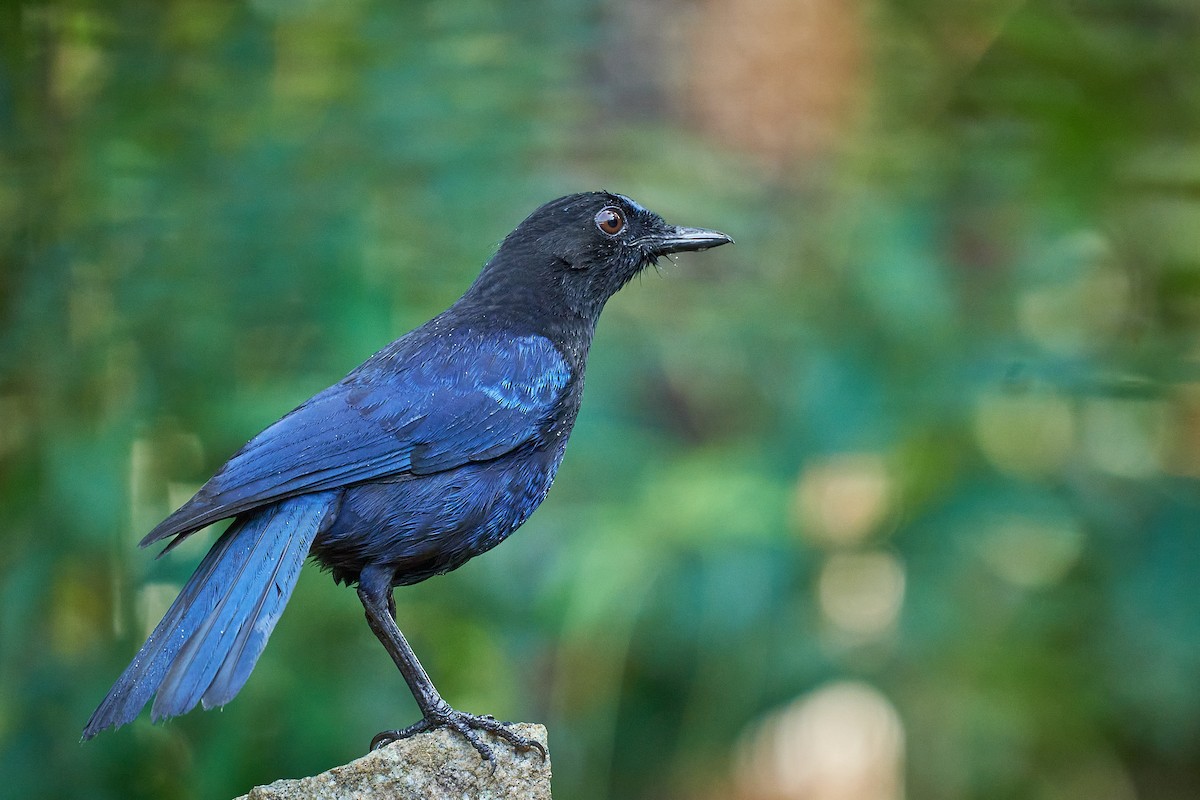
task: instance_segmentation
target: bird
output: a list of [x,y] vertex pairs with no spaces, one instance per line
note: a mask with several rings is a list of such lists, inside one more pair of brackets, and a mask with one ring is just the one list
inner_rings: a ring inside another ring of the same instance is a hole
[[521,751],[545,748],[494,718],[455,710],[440,695],[398,626],[393,589],[454,570],[507,538],[545,500],[580,409],[587,360],[598,318],[607,301],[643,269],[674,253],[703,250],[734,242],[719,230],[674,226],[625,195],[596,191],[563,196],[536,209],[505,238],[465,293],[446,310],[381,349],[335,384],[313,396],[247,442],[185,503],[142,538],[141,547],[166,541],[162,556],[194,533],[221,520],[233,518],[86,724],[82,739],[135,720],[153,695],[152,721],[229,703],[244,686],[291,594],[302,566],[310,556],[340,584],[355,587],[370,628],[391,657],[423,714],[415,724],[377,734],[370,749],[435,728],[448,728],[465,738],[483,758],[495,764],[489,734]]

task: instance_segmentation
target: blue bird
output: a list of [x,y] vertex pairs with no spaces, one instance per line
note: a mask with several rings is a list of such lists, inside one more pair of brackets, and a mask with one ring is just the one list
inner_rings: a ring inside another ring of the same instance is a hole
[[478,732],[488,732],[523,750],[542,747],[492,718],[456,711],[441,697],[396,624],[393,589],[453,570],[504,540],[529,517],[549,492],[580,406],[586,361],[598,318],[607,300],[639,272],[665,254],[710,248],[733,241],[721,232],[667,225],[662,218],[622,195],[596,191],[562,197],[537,209],[509,234],[466,293],[447,310],[379,351],[336,384],[314,396],[248,442],[187,502],[144,537],[142,546],[169,539],[165,553],[196,531],[222,519],[234,518],[90,719],[82,738],[132,721],[152,698],[153,721],[229,702],[245,684],[286,604],[305,558],[312,555],[340,584],[355,585],[370,627],[391,656],[414,696],[423,718],[412,726],[377,734],[371,748],[426,730],[445,726],[461,734],[490,762],[494,754]]

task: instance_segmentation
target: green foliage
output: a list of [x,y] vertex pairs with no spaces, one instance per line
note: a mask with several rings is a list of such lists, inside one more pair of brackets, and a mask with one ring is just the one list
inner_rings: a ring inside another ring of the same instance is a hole
[[441,310],[466,287],[495,244],[537,204],[565,192],[602,187],[628,193],[673,220],[727,230],[739,245],[661,265],[611,302],[595,345],[584,409],[552,497],[512,541],[454,573],[398,592],[401,624],[446,698],[464,710],[547,722],[561,797],[761,797],[749,786],[774,774],[749,756],[766,719],[838,679],[873,685],[900,719],[908,796],[1006,798],[1196,797],[1200,772],[1200,389],[1196,368],[1200,331],[1200,11],[1184,0],[956,4],[876,0],[863,13],[867,77],[860,114],[835,146],[771,166],[733,145],[699,135],[680,93],[673,113],[629,108],[599,65],[619,60],[632,4],[539,3],[60,2],[8,4],[0,30],[0,531],[0,769],[11,797],[227,797],[277,777],[313,773],[361,754],[374,731],[413,722],[416,710],[349,592],[308,570],[251,681],[228,708],[151,726],[146,719],[80,747],[81,726],[207,546],[201,537],[159,562],[133,545],[251,435],[399,334]]

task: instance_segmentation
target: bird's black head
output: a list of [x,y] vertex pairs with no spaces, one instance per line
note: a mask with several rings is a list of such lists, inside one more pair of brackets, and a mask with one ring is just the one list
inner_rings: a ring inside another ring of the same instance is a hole
[[606,301],[644,268],[666,254],[714,247],[734,241],[728,235],[712,230],[674,226],[626,196],[601,191],[569,195],[547,203],[532,213],[507,237],[476,283],[476,288],[486,288],[488,284],[515,288],[521,285],[544,301],[562,303],[572,312],[595,319]]

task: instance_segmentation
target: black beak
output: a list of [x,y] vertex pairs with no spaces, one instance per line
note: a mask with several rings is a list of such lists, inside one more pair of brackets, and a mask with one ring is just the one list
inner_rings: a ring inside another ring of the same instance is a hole
[[735,242],[732,238],[721,232],[700,228],[665,226],[662,230],[646,237],[642,240],[650,254],[655,256],[688,251],[699,251]]

